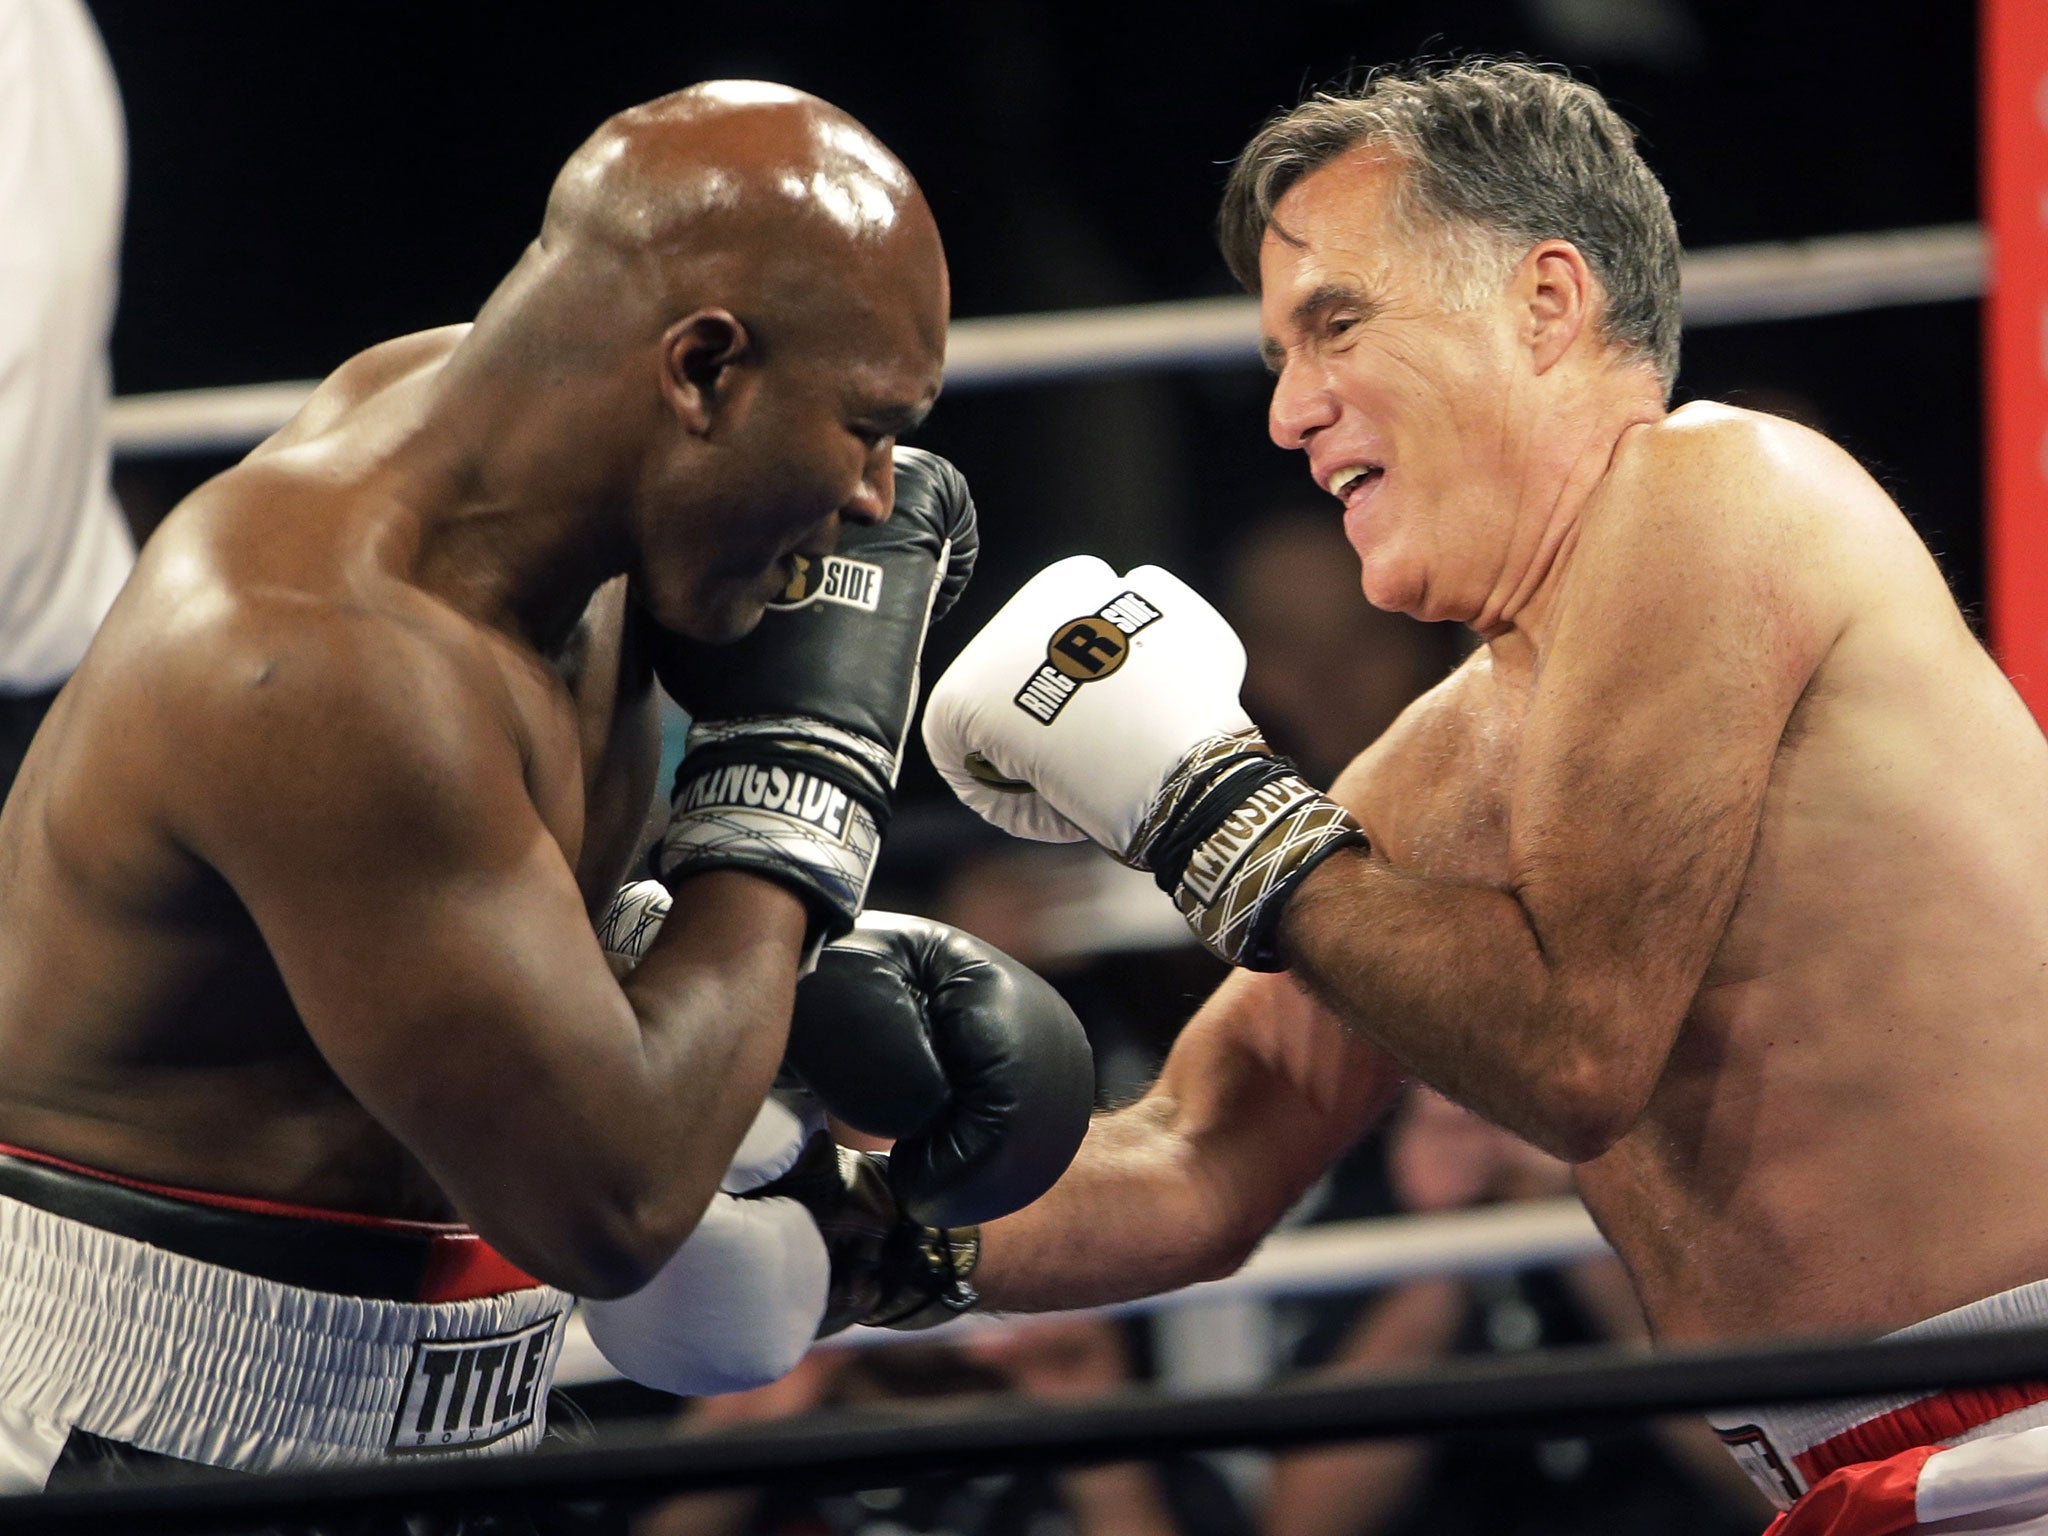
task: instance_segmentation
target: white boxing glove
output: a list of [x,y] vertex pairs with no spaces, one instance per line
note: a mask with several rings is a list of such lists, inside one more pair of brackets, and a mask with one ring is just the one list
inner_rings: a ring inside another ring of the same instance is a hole
[[1228,962],[1254,969],[1280,969],[1276,935],[1281,909],[1301,880],[1335,849],[1365,843],[1357,822],[1271,753],[1237,700],[1245,668],[1243,647],[1224,619],[1185,583],[1161,568],[1143,565],[1120,577],[1103,560],[1083,555],[1050,565],[1025,585],[965,649],[934,688],[925,713],[924,737],[931,759],[966,805],[1013,834],[1056,842],[1090,838],[1132,867],[1152,871],[1204,944]]
[[624,1298],[583,1303],[591,1340],[619,1373],[644,1385],[683,1396],[713,1395],[760,1386],[786,1375],[811,1347],[824,1315],[830,1278],[830,1256],[814,1216],[801,1202],[784,1196],[744,1197],[789,1172],[810,1136],[823,1128],[823,1115],[805,1095],[775,1095],[766,1100],[698,1227],[646,1287]]

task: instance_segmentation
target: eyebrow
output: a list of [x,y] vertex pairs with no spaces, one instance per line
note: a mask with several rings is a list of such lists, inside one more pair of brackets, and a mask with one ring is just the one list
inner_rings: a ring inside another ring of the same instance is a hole
[[881,429],[889,436],[900,437],[916,429],[928,417],[936,402],[935,396],[915,404],[904,406],[890,405],[864,413],[863,418],[869,425]]
[[[1348,307],[1360,309],[1368,320],[1382,308],[1381,302],[1356,284],[1342,281],[1324,281],[1296,302],[1289,312],[1288,323],[1296,333],[1311,331],[1315,324],[1333,310]],[[1268,370],[1277,373],[1285,359],[1285,347],[1272,336],[1262,336],[1259,345],[1260,355]]]

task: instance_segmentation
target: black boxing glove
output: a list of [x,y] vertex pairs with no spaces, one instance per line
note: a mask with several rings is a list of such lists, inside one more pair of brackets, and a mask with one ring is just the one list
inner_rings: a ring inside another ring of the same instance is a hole
[[822,952],[815,970],[798,985],[784,1065],[832,1114],[859,1131],[895,1142],[886,1166],[888,1186],[911,1220],[941,1228],[980,1223],[1023,1207],[1048,1190],[1072,1160],[1088,1128],[1095,1086],[1091,1047],[1079,1020],[1049,983],[1021,963],[963,930],[916,916],[871,912]]
[[807,1207],[824,1240],[830,1262],[827,1301],[815,1335],[821,1339],[854,1324],[908,1330],[932,1327],[973,1308],[980,1298],[970,1282],[981,1251],[978,1226],[939,1228],[918,1222],[904,1213],[890,1186],[891,1157],[838,1146],[826,1132],[812,1137],[787,1174],[738,1198],[789,1197]]
[[673,791],[669,828],[655,851],[655,870],[666,883],[711,868],[743,868],[789,884],[813,907],[813,943],[847,932],[860,910],[876,858],[918,688],[919,660],[928,622],[949,608],[967,582],[978,547],[974,508],[964,478],[950,463],[921,449],[895,449],[895,494],[892,515],[881,525],[848,525],[833,556],[803,562],[795,582],[767,608],[756,630],[734,644],[711,646],[668,635],[657,637],[655,665],[664,687],[693,717]]
[[[869,911],[850,934],[823,949],[815,969],[798,985],[784,1061],[783,1086],[805,1088],[825,1109],[856,1130],[895,1141],[894,1155],[883,1164],[894,1201],[915,1221],[953,1227],[991,1220],[1035,1201],[1063,1174],[1088,1129],[1094,1086],[1092,1054],[1084,1029],[1058,993],[1031,969],[963,930],[920,917]],[[643,956],[671,909],[671,897],[656,881],[624,886],[597,923],[598,938],[616,974],[627,975]]]

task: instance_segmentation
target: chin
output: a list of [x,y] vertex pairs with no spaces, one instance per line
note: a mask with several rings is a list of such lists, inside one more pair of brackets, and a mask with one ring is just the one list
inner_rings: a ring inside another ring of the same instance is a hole
[[1426,584],[1416,572],[1398,567],[1383,558],[1368,558],[1361,559],[1360,587],[1365,599],[1375,607],[1387,612],[1408,614],[1418,618],[1425,616],[1417,611],[1426,600]]
[[752,633],[759,624],[765,611],[765,603],[749,602],[733,603],[699,611],[693,618],[693,622],[683,632],[699,642],[717,645],[734,643]]
[[699,593],[650,593],[643,600],[644,607],[657,626],[670,633],[701,643],[724,644],[740,639],[756,627],[765,608],[764,603],[730,598],[718,599]]

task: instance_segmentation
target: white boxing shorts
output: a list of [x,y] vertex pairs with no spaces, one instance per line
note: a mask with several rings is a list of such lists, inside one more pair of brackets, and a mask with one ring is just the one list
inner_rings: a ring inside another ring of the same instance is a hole
[[41,1489],[75,1432],[123,1447],[220,1468],[260,1471],[426,1454],[474,1454],[528,1449],[538,1444],[571,1297],[523,1274],[463,1226],[364,1218],[127,1181],[17,1148],[0,1148],[0,1494]]
[[[1840,1401],[1711,1414],[1720,1438],[1782,1513],[1765,1536],[1886,1536],[1907,1532],[1974,1533],[1995,1536],[2048,1536],[2048,1381],[1948,1391],[1926,1396]],[[1898,1330],[1889,1339],[1954,1337],[2048,1323],[2048,1280],[2009,1290]]]

